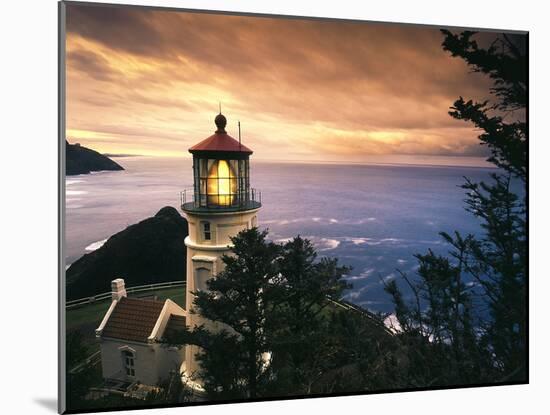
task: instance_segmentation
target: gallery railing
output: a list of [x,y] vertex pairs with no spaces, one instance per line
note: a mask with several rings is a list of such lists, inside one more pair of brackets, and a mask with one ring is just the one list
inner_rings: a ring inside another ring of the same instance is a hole
[[219,193],[197,194],[194,189],[186,189],[180,192],[180,198],[181,208],[186,211],[194,212],[209,211],[237,211],[261,208],[262,198],[261,190],[252,188],[247,191],[240,191],[233,193]]

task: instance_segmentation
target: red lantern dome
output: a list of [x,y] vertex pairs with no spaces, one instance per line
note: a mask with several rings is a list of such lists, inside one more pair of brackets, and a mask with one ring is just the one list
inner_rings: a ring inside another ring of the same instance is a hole
[[190,153],[195,154],[201,152],[237,152],[249,155],[253,153],[251,149],[243,145],[237,140],[227,134],[225,127],[227,123],[225,116],[221,113],[216,116],[215,121],[217,128],[216,132],[214,134],[195,145],[189,149]]

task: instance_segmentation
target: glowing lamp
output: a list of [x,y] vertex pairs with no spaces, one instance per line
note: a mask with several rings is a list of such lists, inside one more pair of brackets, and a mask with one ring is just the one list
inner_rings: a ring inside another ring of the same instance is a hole
[[209,172],[207,183],[207,196],[211,204],[222,206],[228,206],[232,205],[236,197],[237,191],[237,177],[235,171],[230,166],[229,162],[226,160],[217,160],[212,165]]

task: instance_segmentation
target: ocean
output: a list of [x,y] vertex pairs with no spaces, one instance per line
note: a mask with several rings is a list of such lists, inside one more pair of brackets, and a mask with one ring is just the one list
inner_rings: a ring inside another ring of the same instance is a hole
[[[374,311],[390,312],[392,307],[389,297],[384,293],[381,281],[398,277],[397,269],[413,276],[418,266],[413,254],[426,253],[429,249],[444,254],[450,249],[437,234],[441,231],[479,234],[480,221],[464,210],[465,191],[460,188],[465,176],[475,181],[487,180],[494,169],[482,167],[455,167],[400,165],[358,165],[264,162],[251,160],[251,184],[261,190],[263,206],[259,214],[259,228],[268,228],[271,240],[282,241],[297,235],[310,239],[315,245],[320,256],[338,257],[340,263],[353,268],[347,279],[354,287],[345,294],[345,299]],[[130,225],[153,215],[164,206],[170,205],[179,210],[180,191],[192,187],[192,160],[182,158],[123,157],[115,160],[126,169],[119,172],[99,172],[88,175],[70,176],[66,178],[66,262],[67,266],[81,256],[98,248],[108,237]]]

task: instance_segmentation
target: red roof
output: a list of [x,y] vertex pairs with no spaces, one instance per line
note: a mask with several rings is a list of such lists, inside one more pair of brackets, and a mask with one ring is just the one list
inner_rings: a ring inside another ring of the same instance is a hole
[[189,152],[202,151],[209,151],[232,152],[240,152],[252,155],[253,151],[244,145],[239,143],[238,141],[224,132],[216,132],[216,133],[195,145],[189,149]]
[[122,297],[115,307],[106,324],[102,332],[102,336],[112,338],[142,342],[147,342],[148,337],[150,336],[164,306],[164,302],[141,299]]

